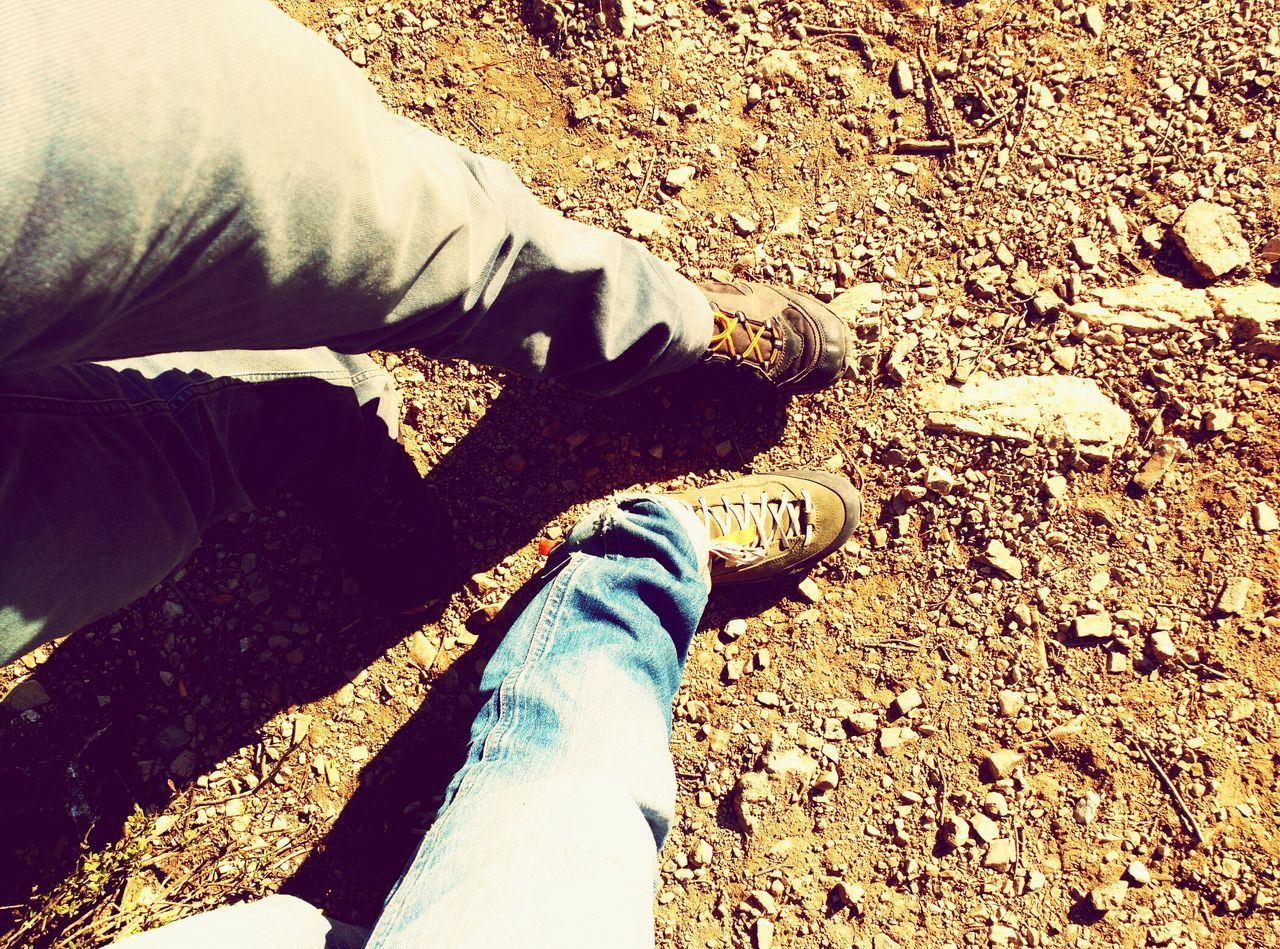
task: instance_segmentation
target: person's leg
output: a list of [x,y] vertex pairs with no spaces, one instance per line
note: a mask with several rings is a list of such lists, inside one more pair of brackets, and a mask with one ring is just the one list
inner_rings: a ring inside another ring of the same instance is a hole
[[372,947],[451,946],[470,947],[651,946],[656,859],[673,819],[675,782],[669,750],[672,699],[711,584],[761,581],[802,572],[843,545],[861,522],[862,497],[848,480],[824,472],[792,471],[747,477],[663,497],[645,496],[622,500],[579,522],[538,580],[542,585],[507,634],[485,670],[480,689],[485,701],[472,727],[467,759],[448,787],[439,815],[389,899],[369,941]]
[[688,647],[708,597],[707,547],[691,509],[670,501],[645,498],[622,501],[581,522],[553,557],[540,590],[513,625],[485,671],[480,690],[488,697],[474,724],[466,763],[451,782],[439,818],[388,901],[369,946],[530,947],[594,946],[623,947],[650,945],[657,853],[673,820],[675,781],[668,746],[672,702]]
[[[802,571],[843,545],[861,520],[861,495],[847,480],[823,472],[793,471],[749,477],[663,497],[638,496],[616,502],[580,521],[534,583],[539,587],[488,663],[480,688],[486,699],[473,725],[467,759],[450,784],[435,824],[390,896],[368,944],[379,947],[447,946],[451,949],[584,946],[635,947],[652,945],[652,897],[656,879],[656,858],[673,820],[675,783],[668,747],[672,698],[711,583],[772,579]],[[188,934],[210,917],[194,918]]]
[[239,509],[251,506],[303,471],[322,471],[331,481],[374,487],[381,472],[404,457],[398,442],[398,401],[389,377],[370,359],[317,349],[279,353],[235,352],[172,355],[119,362],[0,373],[0,585],[0,664],[49,639],[66,634],[144,594],[192,553],[204,528]]
[[327,918],[316,908],[298,898],[277,894],[259,900],[219,907],[113,943],[113,949],[287,949],[363,949],[368,932]]
[[374,89],[343,55],[265,0],[141,0],[121,8],[91,0],[46,3],[0,0],[0,357],[0,371],[188,350],[281,349],[325,345],[348,353],[416,346],[432,357],[461,357],[567,382],[588,391],[615,391],[695,362],[712,336],[711,306],[696,288],[634,241],[572,221],[540,205],[507,166],[470,153],[385,110]]

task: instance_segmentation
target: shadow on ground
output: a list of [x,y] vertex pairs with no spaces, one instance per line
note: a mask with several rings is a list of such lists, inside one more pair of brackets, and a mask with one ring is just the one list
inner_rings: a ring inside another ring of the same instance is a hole
[[[278,713],[330,695],[431,618],[389,617],[349,588],[337,555],[307,512],[287,496],[211,530],[190,562],[147,597],[66,639],[37,670],[38,679],[51,698],[31,716],[0,721],[0,828],[9,856],[0,872],[0,933],[14,929],[47,892],[73,873],[81,855],[118,842],[129,814],[162,812],[227,756],[260,740],[264,724]],[[458,526],[462,576],[487,571],[532,543],[546,525],[576,505],[640,484],[728,467],[743,468],[774,443],[786,424],[787,405],[758,388],[691,372],[618,398],[597,400],[526,380],[509,381],[484,414],[431,469],[426,480],[449,503]],[[324,841],[286,887],[352,922],[371,922],[463,754],[482,665],[499,639],[490,634],[431,685],[424,706],[361,773],[359,788]],[[424,428],[432,425],[426,400],[409,422]],[[766,605],[786,590],[761,590],[751,597]]]

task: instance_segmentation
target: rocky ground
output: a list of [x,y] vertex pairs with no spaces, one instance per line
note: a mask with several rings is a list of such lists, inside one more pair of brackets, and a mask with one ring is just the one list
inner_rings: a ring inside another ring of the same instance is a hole
[[554,536],[594,499],[629,486],[698,483],[738,471],[802,464],[847,473],[865,487],[866,527],[805,584],[714,599],[675,706],[679,822],[664,852],[656,922],[661,947],[1280,945],[1280,849],[1278,589],[1280,258],[1280,7],[1258,2],[976,2],[940,5],[754,0],[452,6],[436,0],[352,7],[283,0],[286,11],[327,38],[369,76],[392,108],[513,167],[543,200],[575,218],[637,237],[692,278],[737,275],[794,285],[832,302],[857,331],[859,363],[836,390],[782,404],[749,388],[682,376],[604,403],[469,365],[428,363],[411,351],[385,357],[403,390],[412,451],[454,507],[471,581],[421,625],[378,615],[291,497],[218,528],[186,566],[138,604],[4,670],[0,823],[11,854],[0,877],[5,946],[91,945],[222,902],[285,890],[366,925],[414,844],[459,757],[482,663],[505,622],[499,609],[536,567],[538,537]]

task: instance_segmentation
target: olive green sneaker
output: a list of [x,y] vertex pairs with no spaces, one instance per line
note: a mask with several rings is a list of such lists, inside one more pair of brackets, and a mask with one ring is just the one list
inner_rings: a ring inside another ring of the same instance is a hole
[[814,298],[788,289],[743,281],[731,283],[707,283],[699,286],[712,306],[714,325],[713,337],[703,357],[705,362],[741,368],[786,394],[814,393],[834,385],[843,375],[849,350],[849,335],[844,320]]
[[862,495],[846,478],[820,471],[794,470],[748,476],[697,489],[663,496],[688,504],[709,533],[712,583],[717,584],[760,582],[803,572],[842,546],[861,522]]

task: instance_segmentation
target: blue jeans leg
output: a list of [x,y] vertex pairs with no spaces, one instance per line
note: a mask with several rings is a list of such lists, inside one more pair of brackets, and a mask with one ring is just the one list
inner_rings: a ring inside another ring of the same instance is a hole
[[322,472],[336,482],[371,483],[401,450],[397,443],[399,401],[389,376],[367,356],[344,356],[324,348],[281,352],[235,351],[169,355],[113,362],[0,373],[0,663],[6,663],[54,637],[63,636],[141,596],[189,556],[207,527],[241,508],[254,506],[302,471]]
[[635,241],[566,218],[538,203],[511,168],[460,148],[386,109],[369,81],[343,54],[265,0],[134,0],[123,7],[97,0],[0,1],[0,371],[198,350],[330,348],[349,353],[417,347],[430,357],[462,357],[596,392],[614,392],[692,365],[712,337],[711,307],[695,287]]
[[581,521],[547,567],[541,589],[512,627],[486,669],[480,689],[487,698],[473,726],[467,759],[448,789],[439,817],[390,897],[369,946],[535,947],[652,945],[656,857],[674,817],[675,780],[669,749],[671,708],[688,647],[706,603],[705,552],[697,550],[688,523],[694,519],[671,501],[632,497]]

